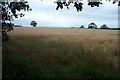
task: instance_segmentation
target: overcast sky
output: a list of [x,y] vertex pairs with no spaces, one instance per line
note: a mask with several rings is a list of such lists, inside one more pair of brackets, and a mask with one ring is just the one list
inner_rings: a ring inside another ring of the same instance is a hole
[[99,6],[101,7],[95,7],[91,8],[91,7],[86,4],[88,4],[87,0],[82,1],[83,3],[83,11],[81,12],[77,12],[74,6],[74,4],[72,4],[70,5],[70,9],[67,9],[67,7],[62,8],[64,9],[59,9],[57,12],[56,7],[58,5],[53,2],[56,0],[42,0],[44,1],[38,0],[26,0],[28,1],[30,6],[32,9],[32,11],[28,12],[23,12],[25,13],[25,17],[16,19],[14,19],[14,23],[18,25],[26,26],[30,26],[30,22],[33,20],[35,20],[38,24],[39,27],[70,27],[81,27],[79,26],[83,25],[87,28],[89,23],[93,22],[99,27],[103,24],[107,24],[108,27],[118,27],[118,7],[116,2],[116,4],[112,4],[112,2],[109,2],[105,0],[101,1],[103,2],[103,4]]

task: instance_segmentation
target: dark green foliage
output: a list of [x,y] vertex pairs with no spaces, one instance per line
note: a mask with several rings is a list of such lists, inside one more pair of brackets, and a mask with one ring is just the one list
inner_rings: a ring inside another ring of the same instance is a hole
[[80,28],[85,28],[82,24]]
[[106,24],[104,24],[99,28],[102,29],[109,29]]
[[35,21],[31,21],[30,25],[34,26],[35,28],[37,26],[37,22]]
[[[113,3],[114,5],[117,1],[117,0],[114,0]],[[118,1],[118,5],[119,7],[120,5],[120,1]]]
[[69,9],[68,5],[65,0],[64,2],[63,0],[63,2],[60,0],[53,2],[58,4],[57,5],[56,10],[60,9],[59,8],[63,9],[63,6],[67,6],[68,10]]
[[13,26],[12,28],[13,24],[10,22],[11,23],[2,22],[2,41],[5,42],[3,41],[8,41],[9,35],[8,37],[7,32],[11,31],[12,29],[13,31]]
[[99,4],[103,4],[100,2],[89,2],[88,5],[92,7],[96,6],[99,7]]
[[82,8],[83,3],[80,2],[80,3],[75,2],[74,4],[74,8],[75,6],[78,12],[81,11],[82,11],[83,7]]
[[97,28],[97,25],[96,24],[92,22],[92,24],[91,22],[88,26],[88,28],[95,29]]
[[[74,6],[79,13],[80,10],[81,12],[83,8],[83,4],[82,1],[84,0],[68,0],[70,1],[62,0],[58,0],[53,3],[57,3],[56,11],[57,10],[60,8],[63,9],[64,5],[65,7],[66,5],[69,10],[69,6],[72,2],[74,5]],[[95,0],[88,0],[88,6],[95,7],[95,6],[99,7],[101,3],[102,4],[104,4],[99,1],[101,0],[96,0],[96,3]],[[113,3],[114,5],[117,1],[118,2],[118,6],[120,6],[120,1],[114,0]],[[108,0],[106,0],[106,1],[107,1]],[[110,1],[111,1],[112,0],[110,0]]]
[[[6,1],[4,2],[0,1],[0,5],[2,6],[0,6],[2,10],[1,11],[2,20],[1,18],[2,28],[2,40],[3,42],[8,41],[8,37],[7,32],[11,31],[12,29],[13,31],[13,26],[14,24],[12,22],[14,17],[17,18],[20,16],[21,17],[22,17],[26,14],[20,13],[21,10],[27,11],[25,10],[30,11],[31,10],[28,4],[28,2],[23,2],[17,1],[19,2]],[[19,13],[16,12],[19,11]]]
[[120,30],[120,28],[108,28],[111,30]]
[[[71,4],[69,3],[73,3],[73,1],[68,1],[68,3],[65,1],[67,0],[65,0],[62,2],[61,0],[57,0],[57,1],[53,3],[57,3],[56,11],[57,10],[60,8],[63,9],[63,6],[67,6],[68,9],[70,8],[68,6]],[[82,11],[83,7],[82,8],[83,3],[79,2],[75,1],[77,2],[74,2],[74,7],[76,8],[78,12],[81,11]]]

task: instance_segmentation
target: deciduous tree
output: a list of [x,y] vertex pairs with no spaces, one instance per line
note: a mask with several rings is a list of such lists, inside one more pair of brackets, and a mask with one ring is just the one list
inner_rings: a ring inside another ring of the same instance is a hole
[[82,24],[80,28],[85,28]]
[[37,22],[35,21],[31,21],[30,25],[33,25],[31,26],[36,27],[37,26]]
[[[81,11],[82,11],[84,3],[83,4],[83,0],[66,0],[68,1],[64,0],[56,0],[58,1],[53,2],[57,4],[56,10],[60,9],[58,8],[63,9],[63,7],[67,7],[69,10],[69,6],[71,3],[75,5],[74,6],[78,12]],[[102,0],[88,0],[88,6],[94,7],[98,7],[102,4],[104,4],[100,1]],[[108,2],[112,1],[113,4],[118,3],[118,6],[120,6],[120,1],[118,0],[107,0],[105,1],[110,1]]]
[[97,25],[93,22],[89,24],[88,27],[88,28],[95,29],[97,28]]
[[4,1],[0,1],[0,9],[1,9],[0,13],[1,17],[2,31],[2,41],[4,42],[8,40],[8,36],[7,33],[12,30],[13,30],[13,26],[14,24],[12,22],[14,17],[15,18],[22,17],[26,14],[21,13],[22,9],[24,11],[30,11],[31,10],[27,1],[21,0],[2,0]]
[[102,29],[109,29],[107,25],[105,24],[104,24],[99,28]]

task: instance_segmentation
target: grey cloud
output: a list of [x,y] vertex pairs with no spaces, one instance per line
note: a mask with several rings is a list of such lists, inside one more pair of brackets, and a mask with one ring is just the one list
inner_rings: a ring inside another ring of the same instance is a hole
[[[33,11],[32,11],[28,13],[27,13],[26,17],[22,19],[17,19],[19,20],[15,21],[17,23],[21,21],[24,22],[22,21],[23,19],[25,23],[20,23],[24,25],[29,25],[29,22],[26,21],[31,21],[33,19],[37,20],[39,26],[44,26],[42,25],[49,26],[62,26],[60,27],[67,26],[80,26],[82,24],[86,26],[86,28],[88,24],[93,21],[97,24],[98,24],[98,26],[102,25],[104,23],[108,24],[110,27],[115,26],[117,26],[118,19],[117,17],[118,13],[118,9],[117,9],[116,5],[112,6],[114,5],[108,6],[107,5],[109,3],[101,5],[100,7],[96,7],[92,8],[85,3],[83,8],[84,8],[82,12],[77,12],[73,4],[71,6],[70,4],[70,9],[68,10],[65,6],[64,9],[60,10],[55,10],[56,6],[56,4],[52,2],[47,2],[47,3],[39,1],[35,2],[34,0],[29,0],[30,2],[30,6],[32,7]],[[40,17],[37,17],[38,16]]]

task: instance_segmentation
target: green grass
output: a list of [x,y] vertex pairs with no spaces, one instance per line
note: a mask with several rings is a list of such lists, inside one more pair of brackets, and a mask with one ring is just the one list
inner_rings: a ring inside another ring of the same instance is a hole
[[34,78],[118,78],[118,74],[116,70],[116,69],[113,68],[112,63],[105,63],[106,58],[107,56],[100,54],[93,54],[89,51],[86,51],[80,47],[76,45],[71,43],[59,42],[46,40],[42,39],[38,39],[37,37],[20,37],[14,36],[16,37],[11,37],[11,38],[7,44],[6,42],[3,48],[3,78],[14,78],[18,79],[27,78],[31,79]]

